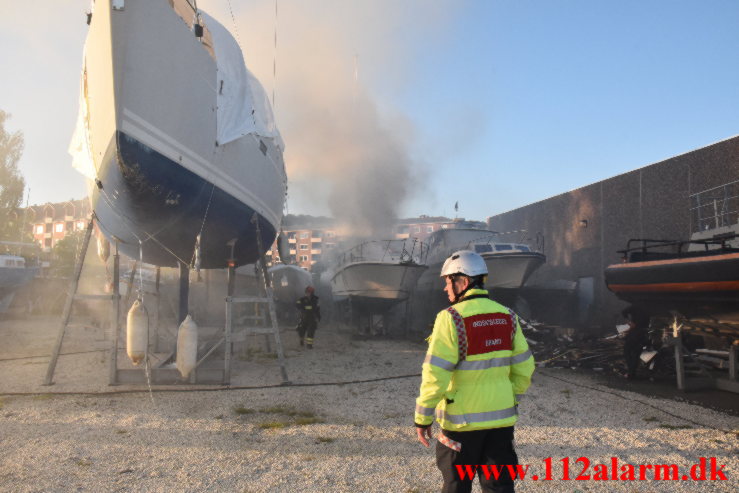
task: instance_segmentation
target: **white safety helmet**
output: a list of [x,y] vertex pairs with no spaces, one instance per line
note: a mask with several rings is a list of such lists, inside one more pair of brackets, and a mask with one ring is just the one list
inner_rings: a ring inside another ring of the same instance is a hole
[[487,275],[488,271],[486,263],[480,255],[470,250],[461,250],[454,253],[445,261],[441,270],[440,277],[444,277],[457,274],[463,274],[470,277],[474,277],[482,275]]

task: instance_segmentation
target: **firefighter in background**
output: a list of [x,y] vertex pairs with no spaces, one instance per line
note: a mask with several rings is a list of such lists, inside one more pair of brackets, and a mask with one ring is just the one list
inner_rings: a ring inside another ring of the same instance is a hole
[[621,336],[624,338],[624,356],[625,364],[627,369],[626,378],[632,380],[637,379],[637,370],[641,361],[640,358],[643,351],[644,347],[648,342],[648,334],[650,322],[650,317],[648,313],[640,307],[632,305],[623,310],[622,314],[627,320],[629,327],[628,331]]
[[[475,252],[464,250],[455,253],[444,262],[441,272],[446,284],[444,289],[452,305],[437,315],[422,369],[422,380],[419,396],[416,400],[415,419],[418,440],[427,448],[432,437],[431,427],[435,416],[441,427],[436,446],[436,462],[443,475],[443,493],[471,492],[473,478],[460,478],[456,465],[518,465],[518,460],[514,447],[514,426],[518,419],[518,401],[529,387],[534,369],[534,361],[515,313],[489,298],[484,287],[488,272],[484,260]],[[514,492],[514,482],[507,468],[503,467],[498,480],[491,475],[489,479],[478,469],[482,492]]]
[[314,294],[315,290],[313,286],[308,286],[305,290],[305,296],[301,297],[295,304],[300,312],[300,320],[297,328],[301,346],[306,345],[308,349],[313,349],[314,335],[317,328],[317,323],[321,318],[318,297]]

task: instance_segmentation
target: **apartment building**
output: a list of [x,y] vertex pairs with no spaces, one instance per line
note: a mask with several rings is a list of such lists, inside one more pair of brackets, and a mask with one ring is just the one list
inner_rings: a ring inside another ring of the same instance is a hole
[[91,211],[89,200],[85,199],[71,201],[30,206],[25,212],[26,216],[25,220],[31,229],[32,238],[41,248],[45,252],[50,252],[56,243],[72,232],[85,230]]
[[472,220],[467,220],[463,218],[431,217],[426,215],[422,215],[416,218],[400,219],[395,229],[395,236],[397,239],[416,238],[422,241],[426,240],[429,236],[435,232],[443,229],[462,228],[486,229],[487,226],[485,222]]
[[[312,266],[323,259],[326,254],[336,247],[338,239],[335,229],[311,228],[297,228],[283,231],[287,238],[289,249],[289,258],[285,260],[290,263],[294,263],[307,270],[311,270]],[[270,265],[276,262],[282,261],[277,244],[276,239],[267,253],[268,263]]]
[[[312,270],[315,264],[322,261],[326,262],[330,261],[330,252],[337,247],[342,238],[338,235],[336,226],[330,218],[317,218],[317,223],[311,221],[310,216],[300,216],[306,224],[293,223],[290,228],[284,230],[289,245],[287,262],[294,263],[307,270]],[[432,217],[424,215],[416,218],[401,219],[393,229],[395,239],[416,238],[422,241],[434,232],[442,229],[459,228],[475,228],[486,229],[486,223],[462,218]],[[276,240],[267,253],[269,265],[281,261]]]

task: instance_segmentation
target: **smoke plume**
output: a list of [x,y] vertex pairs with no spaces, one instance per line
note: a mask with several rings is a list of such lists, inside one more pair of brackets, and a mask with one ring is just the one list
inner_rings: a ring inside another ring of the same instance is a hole
[[[405,68],[426,35],[438,36],[452,3],[442,0],[433,2],[411,1],[400,5],[389,0],[358,1],[336,0],[279,2],[276,18],[274,0],[251,3],[236,13],[236,34],[240,39],[248,66],[263,83],[269,94],[275,89],[277,123],[286,144],[285,156],[292,205],[301,208],[296,213],[330,211],[344,229],[342,233],[354,236],[387,236],[405,201],[423,186],[422,178],[426,173],[422,164],[412,153],[413,127],[385,97],[381,106],[376,87],[387,89],[403,87],[407,74]],[[277,49],[274,48],[275,17],[277,21]],[[235,26],[224,21],[229,30]]]

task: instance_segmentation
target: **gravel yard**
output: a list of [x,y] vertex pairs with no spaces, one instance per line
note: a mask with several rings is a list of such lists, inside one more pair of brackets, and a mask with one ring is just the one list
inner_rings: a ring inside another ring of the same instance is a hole
[[[56,329],[56,320],[0,321],[4,343],[0,353],[0,438],[4,447],[0,467],[0,491],[226,491],[230,492],[347,491],[423,492],[440,490],[440,474],[434,464],[433,449],[425,449],[416,440],[412,424],[414,401],[420,380],[417,376],[348,384],[344,382],[419,374],[425,350],[421,344],[390,340],[353,340],[349,335],[322,327],[317,334],[317,347],[313,351],[301,350],[292,331],[283,331],[292,387],[281,387],[276,360],[258,354],[248,362],[237,359],[232,386],[269,388],[193,390],[192,386],[155,387],[151,395],[145,387],[108,386],[105,353],[107,342],[92,328],[71,330],[62,352],[79,353],[60,357],[53,387],[41,386]],[[588,375],[554,369],[539,369],[522,406],[516,437],[520,463],[530,465],[527,479],[518,483],[517,491],[720,491],[739,491],[739,418],[682,402],[655,398],[605,387]],[[728,479],[724,481],[654,480],[650,470],[645,481],[611,481],[611,457],[621,464],[677,464],[681,478],[701,457],[714,458]],[[582,456],[590,460],[589,475],[598,473],[597,463],[608,466],[608,480],[573,480],[584,467],[575,461]],[[543,481],[545,458],[551,457],[553,481]],[[563,458],[569,458],[571,481],[561,481]]]

